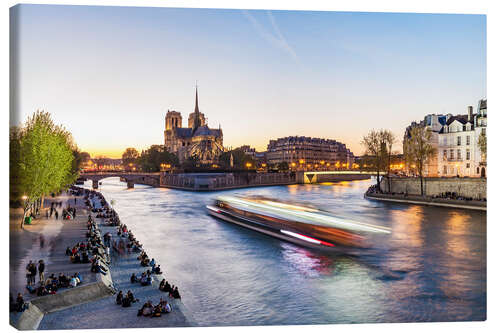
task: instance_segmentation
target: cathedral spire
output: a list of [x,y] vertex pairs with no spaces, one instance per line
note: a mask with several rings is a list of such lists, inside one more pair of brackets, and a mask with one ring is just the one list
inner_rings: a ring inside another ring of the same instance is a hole
[[195,110],[195,115],[193,123],[193,132],[196,131],[197,128],[201,126],[200,111],[199,113],[198,102],[198,93],[197,88],[198,86],[196,84]]

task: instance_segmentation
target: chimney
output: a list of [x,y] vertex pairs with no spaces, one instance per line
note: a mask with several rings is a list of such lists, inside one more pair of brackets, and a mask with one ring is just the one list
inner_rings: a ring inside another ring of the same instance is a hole
[[468,106],[468,120],[469,122],[472,121],[473,117],[473,108],[472,106]]

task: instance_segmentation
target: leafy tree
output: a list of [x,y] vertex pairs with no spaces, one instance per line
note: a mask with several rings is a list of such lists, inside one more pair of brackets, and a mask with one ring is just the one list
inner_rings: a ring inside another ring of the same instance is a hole
[[182,166],[183,169],[187,169],[188,170],[197,168],[200,164],[200,160],[198,156],[196,155],[189,156],[189,157],[183,161]]
[[478,139],[478,145],[480,149],[482,156],[483,161],[486,161],[487,155],[487,139],[485,131],[482,131]]
[[79,173],[72,168],[74,159],[73,150],[76,149],[70,133],[60,126],[54,124],[49,113],[41,111],[37,111],[28,119],[22,128],[18,129],[12,128],[10,139],[12,149],[11,153],[16,155],[11,162],[11,168],[19,168],[11,177],[11,182],[17,182],[13,189],[24,197],[24,210],[23,221],[28,211],[43,202],[43,197],[52,192],[57,192],[73,183]]
[[431,143],[432,134],[430,130],[422,126],[417,126],[410,129],[409,137],[405,139],[404,146],[406,164],[409,165],[415,164],[417,173],[420,178],[421,191],[421,195],[424,195],[423,180],[423,169],[426,164],[436,153],[436,148]]
[[223,153],[219,156],[219,163],[226,168],[231,168],[230,163],[231,153],[233,156],[233,169],[247,169],[246,164],[250,162],[254,168],[255,166],[255,162],[252,157],[248,155],[241,149],[238,148],[233,150],[227,151]]
[[140,156],[138,151],[134,148],[127,148],[123,154],[122,155],[122,164],[124,165],[125,169],[130,169],[130,164],[136,164],[139,157]]
[[87,152],[81,152],[79,153],[81,162],[80,164],[82,165],[88,163],[89,160],[91,160],[91,157],[89,153]]
[[161,170],[161,164],[169,164],[173,166],[179,166],[179,161],[176,155],[167,151],[162,145],[152,145],[147,150],[142,152],[140,156],[137,160],[137,162],[142,170],[148,172],[157,172]]
[[289,170],[289,166],[287,162],[283,161],[284,162],[280,162],[277,167],[279,171],[287,171]]
[[92,159],[95,164],[96,164],[98,169],[100,169],[105,166],[108,159],[106,156],[102,155],[98,155]]
[[21,132],[19,127],[15,126],[10,128],[9,139],[9,159],[10,193],[10,205],[13,207],[19,207],[21,204],[22,190],[20,180],[20,160],[21,138]]

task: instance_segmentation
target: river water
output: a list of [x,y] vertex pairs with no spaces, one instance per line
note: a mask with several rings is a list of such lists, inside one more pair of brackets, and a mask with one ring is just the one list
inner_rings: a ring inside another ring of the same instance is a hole
[[197,323],[204,326],[223,325],[258,325],[438,321],[486,320],[486,213],[465,210],[374,202],[363,198],[363,194],[373,180],[332,183],[316,185],[297,185],[242,189],[222,192],[226,194],[259,194],[277,198],[309,203],[336,214],[364,222],[386,226],[392,229],[392,233],[377,241],[372,249],[353,255],[326,254],[303,248],[212,218],[205,213],[205,206],[220,193],[197,193],[138,185],[130,190],[116,178],[103,179],[100,190],[109,202],[113,200],[115,208],[121,219],[144,245],[148,254],[161,264],[169,282],[179,286],[183,301]]

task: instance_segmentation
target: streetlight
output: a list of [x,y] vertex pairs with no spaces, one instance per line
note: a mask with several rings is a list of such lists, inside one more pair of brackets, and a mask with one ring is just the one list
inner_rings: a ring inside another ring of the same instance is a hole
[[246,166],[248,169],[253,165],[249,162],[247,162],[246,165]]

